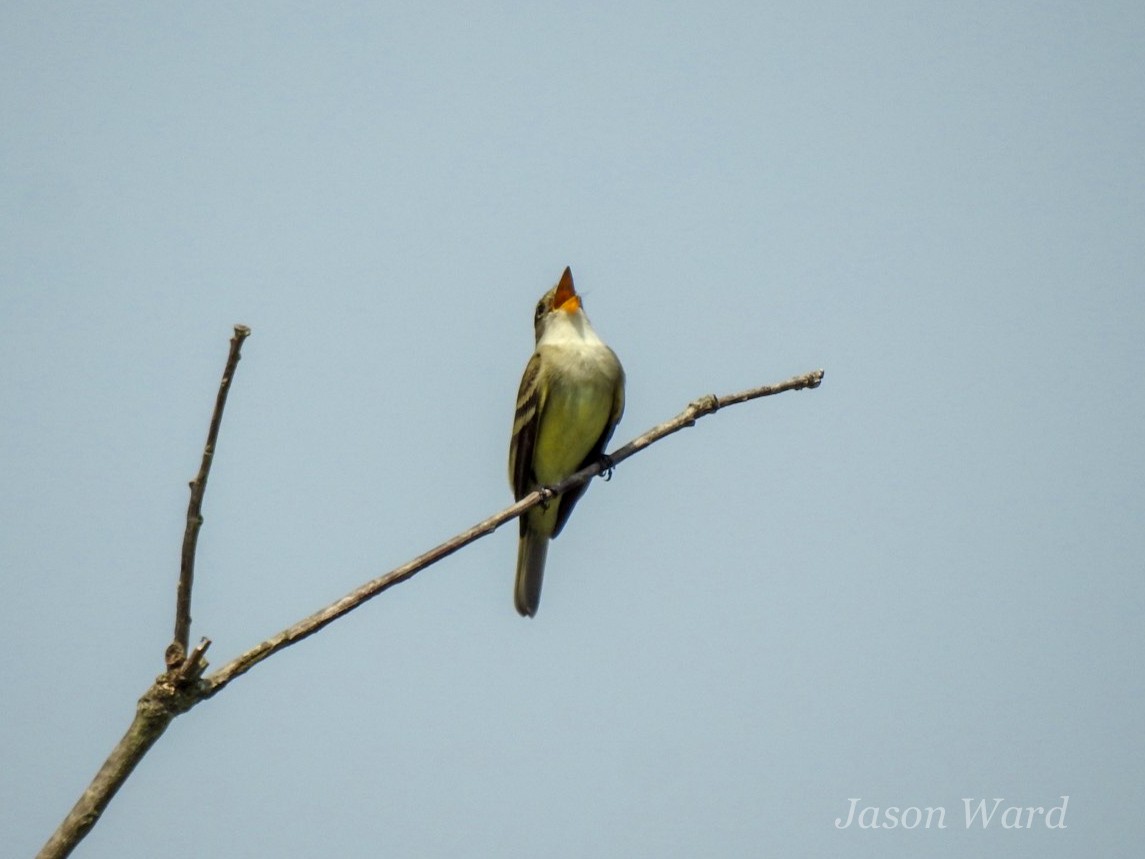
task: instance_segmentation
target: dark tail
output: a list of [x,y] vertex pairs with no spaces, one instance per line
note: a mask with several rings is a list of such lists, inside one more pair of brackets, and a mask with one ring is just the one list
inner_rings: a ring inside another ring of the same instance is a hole
[[514,598],[517,611],[523,616],[534,617],[538,608],[549,539],[547,535],[527,528],[519,539]]

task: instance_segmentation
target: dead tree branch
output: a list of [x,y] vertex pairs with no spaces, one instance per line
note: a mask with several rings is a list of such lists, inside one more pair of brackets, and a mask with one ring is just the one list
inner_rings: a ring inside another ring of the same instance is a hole
[[493,531],[535,506],[618,465],[636,453],[725,406],[793,390],[818,388],[824,375],[820,369],[774,385],[761,386],[722,397],[707,395],[692,402],[677,416],[654,427],[618,449],[553,486],[539,488],[521,500],[402,565],[366,583],[330,605],[274,635],[205,677],[205,651],[211,642],[205,638],[188,653],[190,626],[190,604],[196,543],[202,522],[201,507],[227,396],[239,359],[242,343],[251,331],[237,324],[216,401],[200,470],[192,482],[177,598],[175,637],[166,653],[167,669],[141,697],[132,723],[66,818],[38,854],[36,859],[64,859],[96,823],[116,792],[175,717],[209,698],[268,657],[313,634],[384,591]]
[[173,640],[166,653],[166,664],[170,670],[181,668],[186,657],[189,644],[191,620],[191,598],[193,583],[195,557],[199,532],[203,523],[202,504],[215,451],[223,414],[231,383],[241,356],[242,344],[251,333],[249,327],[236,324],[230,344],[230,350],[218,391],[199,470],[190,483],[190,492],[181,557],[180,577],[177,590],[175,623]]
[[190,496],[181,555],[180,575],[177,588],[174,638],[164,654],[167,669],[139,700],[133,722],[67,816],[37,855],[37,859],[54,859],[68,856],[95,824],[120,787],[174,718],[201,700],[201,676],[206,666],[204,655],[210,643],[206,638],[188,653],[191,618],[190,610],[195,555],[199,531],[203,522],[202,503],[215,450],[229,388],[238,364],[243,343],[250,333],[249,326],[235,325],[229,353],[218,391],[199,471],[190,484]]

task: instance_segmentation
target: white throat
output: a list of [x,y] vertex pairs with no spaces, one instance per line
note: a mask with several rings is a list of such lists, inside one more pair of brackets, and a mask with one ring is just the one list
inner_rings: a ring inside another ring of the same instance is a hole
[[572,313],[557,311],[548,317],[536,346],[569,346],[592,349],[605,345],[593,329],[582,309]]

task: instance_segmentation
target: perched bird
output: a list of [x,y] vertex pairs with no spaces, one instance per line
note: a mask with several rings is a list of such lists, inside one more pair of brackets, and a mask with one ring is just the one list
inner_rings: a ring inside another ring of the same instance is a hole
[[[560,281],[538,301],[534,318],[536,349],[526,367],[519,388],[509,455],[509,478],[516,500],[541,486],[552,486],[600,457],[624,410],[624,372],[614,352],[600,339],[591,326],[575,290],[570,268],[565,268]],[[559,534],[588,484],[582,484],[521,515],[514,598],[517,611],[523,616],[534,617],[538,607],[549,540]]]

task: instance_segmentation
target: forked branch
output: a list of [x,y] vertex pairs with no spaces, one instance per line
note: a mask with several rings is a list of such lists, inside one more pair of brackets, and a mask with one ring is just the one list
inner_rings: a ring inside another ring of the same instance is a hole
[[202,521],[202,503],[229,387],[239,360],[242,344],[251,329],[237,325],[216,402],[199,473],[192,479],[177,598],[175,637],[166,654],[167,669],[139,700],[134,721],[69,814],[41,851],[37,859],[66,858],[97,821],[120,786],[174,718],[222,689],[271,655],[311,635],[377,595],[520,516],[529,509],[612,468],[638,452],[723,407],[792,390],[817,388],[823,380],[823,370],[816,370],[773,385],[762,386],[721,397],[706,395],[692,402],[679,415],[652,428],[620,448],[555,485],[542,488],[412,560],[368,582],[323,609],[277,633],[204,678],[204,654],[210,642],[205,638],[188,653],[190,626],[190,603],[197,538]]

